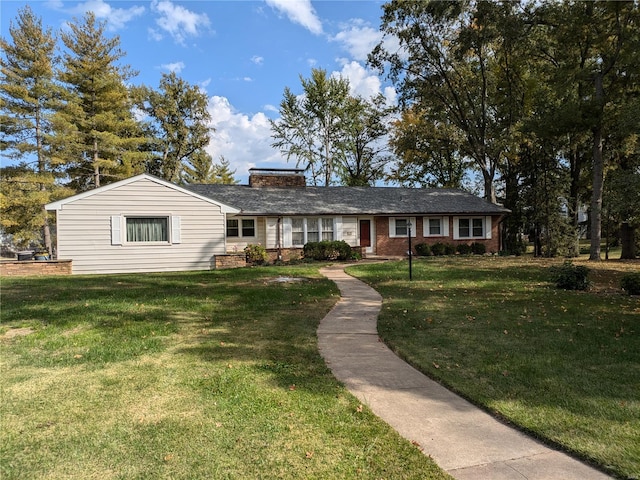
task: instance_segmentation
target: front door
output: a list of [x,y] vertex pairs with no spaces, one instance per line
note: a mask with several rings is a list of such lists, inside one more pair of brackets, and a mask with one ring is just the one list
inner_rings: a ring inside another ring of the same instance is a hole
[[360,219],[359,222],[360,239],[360,243],[359,243],[361,247],[366,248],[365,252],[371,252],[371,221],[367,219]]

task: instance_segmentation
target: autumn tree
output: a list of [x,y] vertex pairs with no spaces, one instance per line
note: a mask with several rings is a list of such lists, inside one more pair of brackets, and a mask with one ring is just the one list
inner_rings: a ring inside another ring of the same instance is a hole
[[19,244],[25,246],[33,242],[41,243],[51,254],[52,244],[48,213],[43,207],[56,196],[56,171],[45,139],[52,129],[50,118],[57,108],[60,90],[54,79],[54,57],[56,40],[50,29],[43,29],[41,20],[26,6],[19,13],[15,23],[11,22],[9,33],[12,40],[0,39],[3,55],[0,61],[0,129],[2,136],[0,147],[4,156],[17,164],[2,168],[1,211],[1,224],[5,232],[12,234]]
[[391,168],[387,178],[405,186],[461,188],[470,162],[462,155],[462,144],[464,140],[459,130],[454,126],[448,123],[445,116],[440,116],[435,112],[422,110],[417,104],[402,111],[401,117],[392,124],[391,132],[390,145],[395,154],[397,160]]
[[65,106],[54,117],[55,136],[51,137],[55,161],[63,163],[71,184],[78,192],[142,172],[145,153],[140,149],[143,139],[139,126],[132,113],[132,103],[125,83],[135,75],[129,66],[116,63],[126,55],[120,48],[120,37],[106,38],[105,33],[105,22],[97,22],[94,13],[88,12],[83,19],[69,24],[69,31],[61,34],[62,41],[66,48],[62,61],[63,65],[59,77],[66,88]]

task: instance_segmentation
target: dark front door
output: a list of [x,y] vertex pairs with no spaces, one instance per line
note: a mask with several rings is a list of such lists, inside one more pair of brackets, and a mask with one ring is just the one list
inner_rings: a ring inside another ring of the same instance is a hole
[[371,247],[371,229],[370,220],[359,220],[360,238],[360,247]]

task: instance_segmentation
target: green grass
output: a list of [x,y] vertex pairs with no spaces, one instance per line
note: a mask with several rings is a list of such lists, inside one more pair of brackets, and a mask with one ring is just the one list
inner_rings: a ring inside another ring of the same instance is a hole
[[583,263],[592,269],[593,288],[587,292],[571,292],[554,289],[547,266],[563,261],[495,258],[432,258],[414,261],[413,281],[409,283],[407,262],[357,266],[348,271],[371,285],[382,294],[384,301],[379,323],[379,333],[395,351],[421,370],[474,402],[546,440],[625,478],[640,478],[640,300],[621,293],[619,280],[624,272],[639,268],[637,262]]
[[[4,480],[79,478],[121,479],[358,478],[448,478],[430,459],[369,412],[334,379],[317,351],[316,326],[339,297],[335,285],[319,275],[315,266],[280,268],[273,267],[205,272],[134,275],[10,278],[2,279],[0,414],[0,477]],[[269,281],[280,275],[306,278],[302,283],[282,283]]]

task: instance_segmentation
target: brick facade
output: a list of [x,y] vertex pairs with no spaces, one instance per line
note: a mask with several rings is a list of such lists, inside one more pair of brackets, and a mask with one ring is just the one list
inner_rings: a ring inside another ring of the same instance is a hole
[[[497,217],[492,217],[492,224],[491,239],[479,239],[457,240],[453,240],[453,217],[449,217],[449,229],[450,235],[447,237],[423,237],[423,217],[416,217],[415,236],[411,237],[412,247],[420,243],[425,243],[431,245],[438,243],[444,243],[456,245],[463,244],[470,244],[475,242],[482,243],[486,246],[486,253],[492,253],[500,251],[499,229]],[[408,240],[406,237],[402,238],[391,238],[389,235],[389,217],[376,217],[375,221],[376,241],[376,254],[384,256],[407,256],[408,250]]]
[[55,275],[72,275],[72,260],[30,261],[4,261],[0,263],[0,276],[32,276]]

